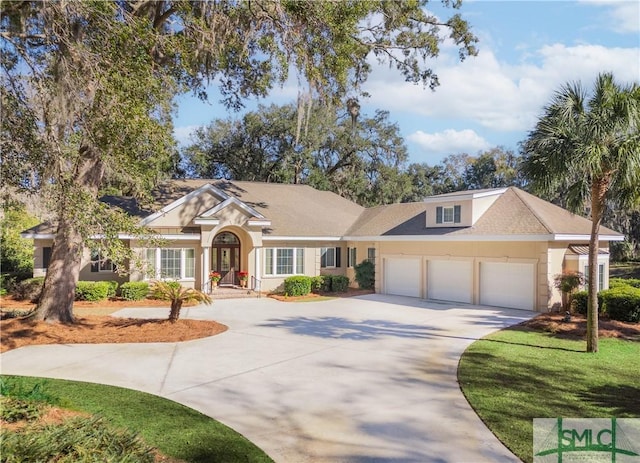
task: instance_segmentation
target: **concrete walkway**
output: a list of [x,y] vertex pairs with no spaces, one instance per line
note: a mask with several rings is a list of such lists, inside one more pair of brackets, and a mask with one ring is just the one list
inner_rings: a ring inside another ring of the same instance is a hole
[[[409,298],[373,295],[319,302],[284,303],[268,299],[220,300],[213,305],[183,309],[183,318],[214,319],[229,326],[228,332],[210,338],[180,343],[33,346],[10,351],[0,356],[2,373],[39,376],[96,382],[146,391],[183,403],[223,422],[253,441],[279,463],[286,462],[507,462],[518,461],[485,427],[465,400],[457,385],[456,372],[459,356],[472,341],[492,331],[531,318],[535,313],[515,310],[439,303]],[[138,317],[166,317],[166,309],[125,309],[116,315]]]

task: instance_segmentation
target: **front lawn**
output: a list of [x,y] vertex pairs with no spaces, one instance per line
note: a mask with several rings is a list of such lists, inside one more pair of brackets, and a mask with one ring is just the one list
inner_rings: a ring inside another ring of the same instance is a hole
[[[37,384],[45,383],[43,387],[47,394],[56,397],[61,407],[103,417],[108,423],[118,428],[124,428],[137,433],[142,437],[145,443],[158,449],[165,455],[184,462],[273,462],[266,454],[241,435],[213,419],[194,410],[177,403],[154,395],[127,389],[97,384],[51,379],[9,376],[3,375],[1,379],[6,382],[18,382],[23,389],[30,390]],[[14,457],[14,461],[25,461]]]
[[609,338],[600,340],[598,354],[586,354],[584,341],[558,338],[549,333],[541,333],[521,327],[514,327],[493,334],[475,342],[465,351],[459,363],[458,378],[462,391],[475,411],[497,437],[524,462],[532,462],[532,440],[533,418],[581,417],[640,417],[640,342]]

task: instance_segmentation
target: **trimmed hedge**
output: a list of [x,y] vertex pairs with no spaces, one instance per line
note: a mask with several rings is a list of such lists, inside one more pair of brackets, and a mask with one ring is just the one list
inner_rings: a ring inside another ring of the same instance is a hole
[[29,300],[33,302],[37,302],[41,295],[42,289],[44,282],[44,277],[37,277],[24,280],[16,284],[11,292],[15,300]]
[[126,300],[141,300],[146,298],[149,292],[149,284],[146,282],[126,282],[121,285],[120,288],[121,297]]
[[354,267],[355,273],[355,279],[358,284],[359,288],[364,289],[374,289],[375,283],[375,267],[373,263],[369,260],[365,260],[358,264]]
[[[606,314],[610,319],[619,321],[636,323],[640,322],[640,290],[630,286],[617,286],[612,289],[602,291],[598,293],[598,306],[600,315]],[[573,294],[572,305],[572,310],[580,314],[586,315],[587,311],[588,298],[587,291],[581,291]]]
[[311,292],[312,282],[312,278],[308,276],[293,276],[285,279],[284,284],[284,291],[286,295],[291,296],[303,296],[308,294]]
[[640,323],[640,289],[629,286],[626,287],[618,287],[614,289],[606,290],[599,293],[599,300],[602,300],[603,311],[606,312],[611,319],[625,322]]
[[325,282],[325,276],[321,275],[311,277],[311,290],[313,293],[317,293],[323,291],[326,283]]
[[613,278],[610,278],[609,285],[609,289],[615,289],[621,287],[629,286],[640,289],[640,279]]
[[345,276],[341,275],[331,275],[330,278],[331,283],[330,287],[330,291],[335,292],[346,292],[348,288],[349,284],[349,278]]
[[109,286],[107,297],[110,299],[116,297],[119,284],[117,281],[109,281],[107,282]]
[[110,283],[106,281],[78,281],[75,292],[75,299],[83,301],[97,301],[106,300],[108,296],[110,288]]

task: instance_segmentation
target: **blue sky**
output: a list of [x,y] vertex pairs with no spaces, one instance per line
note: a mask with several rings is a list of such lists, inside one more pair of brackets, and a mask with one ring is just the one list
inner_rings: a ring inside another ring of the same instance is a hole
[[[438,58],[431,65],[440,78],[441,85],[433,92],[420,86],[405,83],[400,75],[386,66],[376,66],[364,89],[372,95],[369,99],[361,101],[363,112],[372,116],[376,108],[390,111],[390,120],[397,123],[409,149],[410,162],[424,162],[433,165],[449,154],[467,153],[472,155],[497,145],[516,150],[518,142],[525,139],[553,92],[567,82],[581,81],[585,87],[590,88],[599,72],[612,72],[620,83],[640,82],[640,2],[636,0],[625,1],[605,0],[561,1],[500,1],[466,0],[460,11],[480,40],[478,56],[459,62],[455,46],[445,43]],[[191,96],[183,96],[178,101],[178,111],[174,121],[176,138],[182,143],[188,143],[190,133],[195,127],[206,125],[216,118],[241,117],[237,113],[226,111],[211,92],[211,103],[204,103]],[[270,97],[260,102],[282,104],[295,101],[298,89],[293,80],[282,88],[275,88]],[[447,13],[437,0],[429,5],[435,15],[446,17]],[[252,100],[246,108],[254,108],[258,103]]]

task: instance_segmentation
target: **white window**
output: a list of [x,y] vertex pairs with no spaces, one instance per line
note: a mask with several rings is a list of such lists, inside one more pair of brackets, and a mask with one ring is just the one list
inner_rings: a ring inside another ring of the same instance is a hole
[[[604,269],[605,265],[601,263],[602,264],[598,264],[597,287],[598,291],[602,291],[604,288]],[[585,290],[588,286],[589,272],[589,265],[584,265]]]
[[347,266],[350,267],[354,267],[357,263],[357,255],[356,248],[354,247],[348,247],[347,250],[347,261],[348,259]]
[[454,223],[454,208],[452,207],[443,207],[443,223]]
[[341,267],[341,248],[337,247],[335,248],[321,248],[321,268],[332,268]]
[[100,250],[91,250],[91,272],[108,273],[112,273],[115,271],[115,267],[111,261],[112,260],[107,259]]
[[436,207],[436,224],[442,224],[461,223],[461,207],[459,204],[454,206],[440,206]]
[[373,264],[375,264],[375,248],[368,248],[367,251],[367,260]]
[[161,279],[191,280],[195,278],[195,250],[192,248],[158,248],[154,249],[146,249],[144,255],[146,263],[147,277]]
[[265,275],[289,275],[304,274],[304,248],[265,248]]

